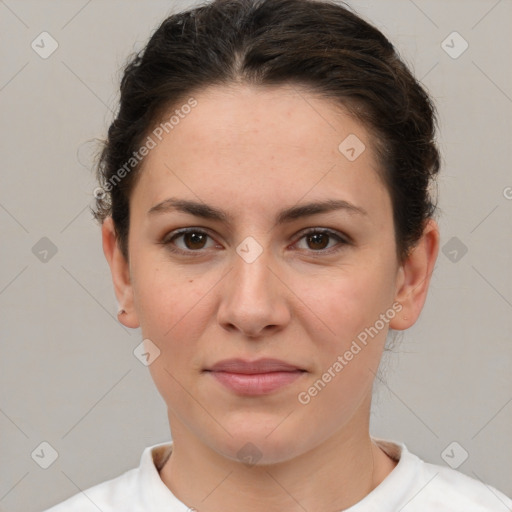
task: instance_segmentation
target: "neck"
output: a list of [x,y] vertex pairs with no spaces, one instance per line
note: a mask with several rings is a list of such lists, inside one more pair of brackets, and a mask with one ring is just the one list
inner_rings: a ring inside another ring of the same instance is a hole
[[247,512],[278,512],[297,511],[298,507],[307,510],[342,510],[354,505],[380,484],[396,465],[371,439],[367,429],[351,429],[350,425],[318,446],[291,460],[274,464],[249,466],[224,457],[199,440],[183,424],[170,417],[174,442],[172,455],[161,470],[161,479],[178,499],[187,505],[203,512],[218,512],[228,510],[243,510]]

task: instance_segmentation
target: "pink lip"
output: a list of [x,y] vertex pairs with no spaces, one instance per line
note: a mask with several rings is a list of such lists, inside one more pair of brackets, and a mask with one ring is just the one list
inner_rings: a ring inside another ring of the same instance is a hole
[[218,362],[210,368],[206,370],[219,382],[236,393],[244,395],[259,395],[269,393],[285,386],[289,384],[301,376],[306,371],[294,365],[275,359],[261,359],[254,361],[245,361],[241,359],[231,359]]

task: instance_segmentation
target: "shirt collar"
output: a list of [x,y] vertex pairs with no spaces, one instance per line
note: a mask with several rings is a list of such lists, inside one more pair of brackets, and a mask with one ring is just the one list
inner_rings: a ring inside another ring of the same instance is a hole
[[[398,462],[396,466],[376,488],[356,504],[346,510],[346,512],[358,512],[363,510],[367,512],[393,512],[405,500],[410,489],[418,475],[420,459],[415,455],[409,452],[405,444],[392,440],[373,437],[371,438],[385,453]],[[141,504],[144,508],[158,512],[171,511],[182,512],[190,512],[190,508],[176,498],[160,477],[159,471],[172,452],[173,441],[147,447],[142,454],[139,469],[140,473],[138,494],[141,498]]]

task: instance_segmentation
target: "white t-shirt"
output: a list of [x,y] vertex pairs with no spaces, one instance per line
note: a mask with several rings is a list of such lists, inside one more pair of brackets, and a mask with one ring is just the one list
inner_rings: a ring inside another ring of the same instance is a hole
[[[344,511],[353,512],[480,512],[486,511],[501,512],[512,511],[512,500],[492,486],[483,483],[451,468],[427,463],[407,450],[405,444],[373,437],[373,441],[381,447],[389,456],[398,461],[397,465],[379,485],[363,499]],[[49,509],[45,512],[140,512],[189,512],[193,510],[176,498],[160,478],[159,471],[172,449],[172,442],[147,447],[142,454],[139,467],[128,471],[117,477],[92,487]]]

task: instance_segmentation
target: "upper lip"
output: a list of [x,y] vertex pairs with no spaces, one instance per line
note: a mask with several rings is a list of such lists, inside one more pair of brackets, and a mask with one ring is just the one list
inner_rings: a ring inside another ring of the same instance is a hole
[[297,366],[278,359],[264,358],[253,361],[248,361],[238,358],[228,359],[217,362],[212,366],[206,369],[206,371],[214,371],[247,374],[257,374],[283,371],[287,372],[298,371],[305,371],[305,370]]

